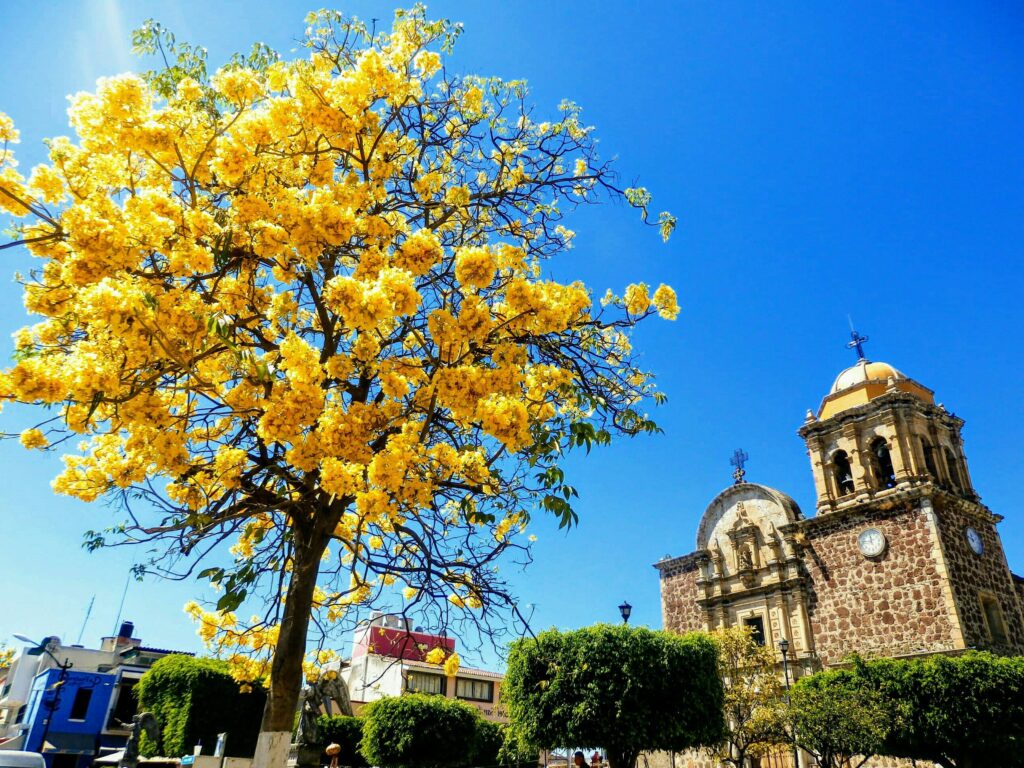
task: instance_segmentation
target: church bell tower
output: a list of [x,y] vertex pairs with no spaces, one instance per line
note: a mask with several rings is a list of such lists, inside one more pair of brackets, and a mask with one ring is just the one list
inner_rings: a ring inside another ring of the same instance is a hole
[[1024,614],[1020,588],[1009,569],[996,526],[1001,519],[981,503],[970,478],[961,433],[964,421],[935,402],[933,391],[886,363],[868,361],[862,349],[866,338],[852,331],[849,347],[857,351],[857,362],[839,374],[815,415],[809,411],[799,433],[806,443],[816,490],[816,517],[804,525],[808,569],[819,600],[813,618],[818,646],[830,646],[829,657],[839,652],[853,631],[860,635],[856,649],[870,654],[901,655],[980,648],[1018,653],[1024,650]]
[[816,414],[809,411],[800,433],[807,445],[815,483],[818,515],[885,497],[891,497],[923,484],[929,484],[970,502],[979,501],[970,479],[961,436],[963,421],[935,402],[933,392],[886,363],[868,361],[864,356],[862,344],[868,339],[853,332],[850,346],[858,352],[857,363],[839,374]]

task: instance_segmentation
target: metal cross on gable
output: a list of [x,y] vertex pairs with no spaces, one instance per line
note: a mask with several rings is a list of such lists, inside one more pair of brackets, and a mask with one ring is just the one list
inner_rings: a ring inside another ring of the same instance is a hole
[[733,474],[734,481],[738,484],[743,482],[746,473],[744,467],[746,462],[750,457],[744,450],[737,448],[730,460],[730,464],[736,468]]

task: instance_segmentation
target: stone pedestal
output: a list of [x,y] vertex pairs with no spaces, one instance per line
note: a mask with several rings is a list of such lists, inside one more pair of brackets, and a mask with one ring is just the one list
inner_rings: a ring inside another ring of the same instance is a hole
[[287,764],[288,768],[320,768],[321,764],[322,749],[320,745],[296,744],[292,744],[288,755]]

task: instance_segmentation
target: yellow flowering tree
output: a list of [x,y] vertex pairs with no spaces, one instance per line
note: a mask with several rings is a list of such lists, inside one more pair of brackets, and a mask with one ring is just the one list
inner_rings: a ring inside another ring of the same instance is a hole
[[722,741],[708,751],[723,764],[745,768],[750,762],[783,750],[788,740],[785,718],[785,693],[773,649],[757,643],[749,626],[719,629],[711,634],[718,647],[718,668],[724,691],[725,728]]
[[[621,189],[575,105],[564,102],[552,122],[534,121],[524,83],[446,73],[442,61],[462,26],[428,19],[420,6],[397,14],[391,32],[373,34],[359,21],[326,10],[309,16],[305,57],[286,61],[261,45],[208,77],[205,54],[150,22],[135,34],[139,51],[163,56],[161,70],[101,79],[94,92],[73,96],[69,112],[76,137],[49,140],[49,163],[20,174],[11,148],[19,136],[9,118],[0,113],[0,207],[15,218],[12,238],[0,247],[25,246],[41,264],[24,282],[25,307],[40,320],[16,334],[15,365],[0,376],[0,397],[48,407],[47,419],[20,434],[26,448],[67,452],[54,490],[80,499],[119,498],[127,514],[122,523],[88,536],[89,546],[145,542],[157,553],[149,571],[206,577],[222,592],[215,607],[188,606],[206,639],[229,653],[240,678],[270,677],[263,735],[276,746],[290,732],[310,631],[352,620],[360,610],[397,601],[443,626],[462,617],[487,631],[497,610],[515,606],[495,563],[508,550],[530,557],[521,532],[538,509],[555,514],[563,526],[575,524],[574,493],[560,465],[567,451],[658,429],[643,410],[659,394],[631,357],[629,330],[654,313],[670,319],[679,311],[671,288],[636,284],[595,304],[587,286],[550,279],[544,265],[569,249],[573,235],[563,224],[565,210],[604,197],[622,197],[667,238],[675,222],[669,214],[649,218],[650,197],[644,189]],[[236,615],[242,604],[263,606],[250,621]]]

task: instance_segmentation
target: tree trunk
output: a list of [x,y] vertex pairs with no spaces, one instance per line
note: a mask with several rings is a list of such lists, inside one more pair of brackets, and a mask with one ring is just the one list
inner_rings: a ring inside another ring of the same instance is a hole
[[287,760],[298,701],[303,682],[302,665],[305,653],[313,596],[326,539],[316,535],[304,535],[298,530],[294,530],[295,544],[291,577],[289,581],[282,619],[271,667],[271,680],[252,768],[285,768]]
[[634,768],[640,751],[633,749],[626,749],[606,748],[608,763],[610,768]]

